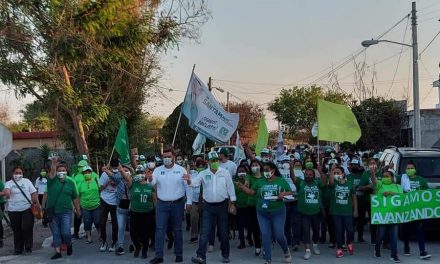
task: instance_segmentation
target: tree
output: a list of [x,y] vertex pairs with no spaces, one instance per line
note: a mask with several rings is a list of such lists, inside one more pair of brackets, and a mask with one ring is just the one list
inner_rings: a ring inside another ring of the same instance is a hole
[[[249,101],[244,101],[246,102],[238,103],[234,102],[229,104],[229,111],[232,113],[239,113],[239,121],[237,129],[239,132],[242,143],[251,142],[255,142],[257,135],[258,127],[258,123],[260,118],[263,113],[263,109],[256,104]],[[235,144],[235,133],[231,140],[231,144]]]
[[31,131],[47,131],[54,130],[55,128],[54,120],[47,108],[43,102],[37,100],[31,103],[26,105],[24,109],[19,112],[23,115],[23,122],[27,124]]
[[382,149],[390,145],[398,146],[402,145],[403,139],[401,134],[401,130],[404,126],[406,121],[405,110],[401,108],[397,102],[393,100],[389,100],[379,97],[373,97],[364,100],[360,103],[352,107],[353,114],[355,114],[362,131],[362,135],[356,146],[362,149]]
[[342,92],[334,90],[330,90],[324,91],[321,87],[315,86],[309,87],[300,87],[302,88],[295,87],[287,89],[283,89],[280,94],[273,102],[269,104],[268,110],[274,112],[278,121],[285,125],[286,133],[291,136],[296,136],[299,132],[304,131],[310,132],[313,125],[317,118],[317,103],[318,99],[323,99],[332,102],[342,104],[346,104],[349,102],[350,96]]
[[3,124],[7,124],[9,121],[9,113],[8,106],[5,104],[0,104],[0,123]]
[[[206,21],[208,13],[204,1],[200,0],[163,1],[121,0],[52,0],[30,1],[0,0],[0,80],[5,84],[14,88],[19,96],[32,95],[45,104],[55,118],[63,133],[63,139],[70,142],[80,154],[89,154],[88,140],[100,144],[107,141],[108,136],[116,133],[119,119],[126,115],[128,123],[141,113],[141,106],[145,101],[147,89],[155,85],[159,76],[159,65],[160,55],[178,44],[182,38],[196,38],[199,26]],[[94,146],[100,148],[110,145],[106,144]]]
[[138,148],[138,153],[146,155],[152,155],[160,153],[160,130],[163,126],[166,120],[162,117],[156,116],[149,116],[146,114],[142,114],[138,119],[134,126],[131,127],[129,140],[131,147],[135,147]]

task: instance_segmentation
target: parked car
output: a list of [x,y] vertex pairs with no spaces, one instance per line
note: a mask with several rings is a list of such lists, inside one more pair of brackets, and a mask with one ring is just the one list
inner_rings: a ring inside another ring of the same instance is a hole
[[[440,189],[440,149],[428,148],[400,148],[392,146],[386,149],[382,154],[379,160],[379,166],[381,169],[388,166],[396,172],[396,175],[400,175],[404,174],[406,170],[406,166],[409,161],[413,161],[416,165],[417,171],[417,175],[424,177],[427,181],[430,188],[435,188]],[[440,219],[424,219],[425,229],[435,231],[436,234],[440,233]]]

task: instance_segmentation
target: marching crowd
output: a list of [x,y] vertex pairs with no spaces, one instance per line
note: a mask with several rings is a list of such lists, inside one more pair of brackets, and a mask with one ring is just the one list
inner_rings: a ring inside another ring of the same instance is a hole
[[[123,255],[128,247],[135,257],[147,258],[148,248],[154,250],[155,256],[148,263],[164,263],[164,247],[174,248],[175,262],[183,262],[183,223],[191,235],[189,243],[198,243],[198,247],[191,261],[195,263],[206,263],[206,253],[212,251],[216,240],[220,242],[222,263],[230,262],[230,237],[238,230],[239,250],[248,246],[253,247],[255,256],[261,256],[266,263],[271,263],[273,242],[279,243],[287,263],[292,261],[291,251],[300,251],[300,245],[304,245],[304,260],[320,254],[319,244],[328,243],[330,248],[334,248],[336,258],[355,253],[354,242],[365,243],[364,231],[371,213],[370,194],[394,195],[428,188],[426,180],[417,175],[417,169],[412,162],[407,163],[406,174],[400,176],[388,167],[378,170],[378,156],[361,155],[342,153],[327,153],[319,165],[314,154],[291,153],[274,159],[270,150],[264,148],[257,156],[247,147],[247,158],[236,163],[230,160],[227,148],[220,148],[220,152],[209,151],[207,157],[195,156],[188,159],[170,149],[164,151],[161,158],[140,156],[130,164],[120,164],[119,160],[114,159],[97,174],[86,160],[79,161],[73,173],[68,174],[68,165],[55,157],[51,160],[50,169],[42,169],[35,183],[23,177],[23,168],[17,167],[12,170],[12,179],[4,184],[0,182],[0,203],[3,212],[5,201],[13,232],[15,254],[32,254],[34,216],[38,216],[38,208],[44,208],[43,225],[49,225],[52,233],[55,252],[51,259],[61,258],[63,246],[67,255],[73,255],[72,239],[79,239],[80,224],[84,224],[85,244],[93,243],[92,229],[93,225],[99,235],[100,251],[114,252],[118,255]],[[381,248],[391,249],[391,261],[400,262],[397,252],[397,224],[370,225],[371,243],[375,245],[374,257],[381,257]],[[409,235],[413,230],[417,235],[420,259],[429,259],[430,255],[426,252],[423,225],[421,221],[404,224],[404,255],[410,255]],[[107,237],[106,224],[111,217],[111,238]],[[130,234],[131,242],[125,241],[126,231]],[[74,231],[72,236],[71,231],[72,221]],[[3,238],[3,226],[0,234]]]

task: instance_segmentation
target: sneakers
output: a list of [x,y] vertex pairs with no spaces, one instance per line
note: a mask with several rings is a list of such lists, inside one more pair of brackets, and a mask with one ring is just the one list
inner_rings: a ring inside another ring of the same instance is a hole
[[125,254],[125,252],[123,248],[122,247],[118,247],[115,253],[115,254],[119,256]]
[[312,248],[313,252],[313,254],[318,255],[320,255],[320,252],[318,244],[313,244]]
[[342,250],[341,249],[337,249],[336,252],[336,258],[340,258],[344,256],[344,254]]
[[72,245],[68,245],[70,246],[67,246],[67,256],[71,256],[73,254],[73,250]]
[[51,259],[52,260],[58,259],[62,257],[62,254],[60,252],[56,252],[58,253],[54,253],[56,254],[52,256]]
[[397,256],[393,256],[389,259],[395,263],[400,263],[401,262],[399,258]]
[[149,263],[152,264],[156,264],[163,263],[163,258],[158,258],[156,257],[152,259],[152,261],[151,259]]
[[80,238],[78,234],[73,234],[72,237],[73,240],[77,240],[80,239]]
[[334,247],[335,249],[335,244],[334,243],[330,243],[329,246],[329,248],[333,249]]
[[260,256],[262,250],[260,249],[262,248],[255,248],[255,256]]
[[115,243],[112,243],[111,247],[108,248],[108,251],[111,252],[115,252],[116,248],[116,247]]
[[286,263],[291,263],[292,261],[292,259],[291,254],[289,250],[286,250],[288,251],[284,253],[284,258]]
[[214,250],[214,246],[213,245],[209,245],[207,251],[209,253],[213,252]]
[[311,256],[311,252],[310,249],[306,249],[306,250],[305,254],[303,258],[306,260],[309,260]]
[[183,257],[181,256],[176,256],[175,261],[175,263],[179,263],[183,262]]
[[102,242],[101,246],[99,251],[102,252],[103,252],[107,251],[108,245],[106,242]]
[[352,244],[348,244],[347,246],[347,250],[350,255],[353,255],[354,249]]
[[421,251],[419,258],[423,260],[425,260],[431,258],[431,256],[428,252],[424,251],[422,253]]
[[227,257],[222,257],[222,263],[229,263],[230,261],[231,260]]
[[380,251],[376,250],[375,251],[374,255],[376,258],[380,258],[381,256],[381,255]]
[[410,250],[409,248],[405,248],[404,251],[404,255],[406,256],[410,256],[411,255]]
[[201,264],[206,264],[206,260],[205,260],[198,256],[194,257],[192,257],[191,260],[192,263]]

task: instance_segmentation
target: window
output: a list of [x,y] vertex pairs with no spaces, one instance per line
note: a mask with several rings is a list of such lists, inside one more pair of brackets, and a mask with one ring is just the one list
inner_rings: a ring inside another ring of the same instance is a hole
[[417,175],[423,176],[425,178],[431,179],[436,178],[440,178],[440,157],[418,157],[416,158],[403,158],[401,161],[399,170],[401,173],[405,173],[407,163],[412,160],[416,165],[417,173]]

